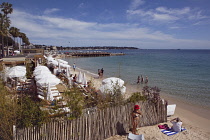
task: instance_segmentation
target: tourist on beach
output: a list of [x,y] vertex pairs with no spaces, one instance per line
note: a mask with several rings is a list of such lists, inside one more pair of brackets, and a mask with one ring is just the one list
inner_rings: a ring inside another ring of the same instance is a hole
[[74,62],[73,66],[74,72],[76,68],[76,64]]
[[98,75],[100,79],[101,74],[101,70],[99,68],[98,71]]
[[73,78],[73,82],[76,82],[77,77],[76,73]]
[[179,118],[179,117],[172,119],[170,122],[173,124],[172,129],[174,132],[180,132],[181,130],[182,122]]
[[103,67],[100,72],[101,73],[101,77],[103,77],[104,69],[103,71]]
[[141,83],[140,82],[140,76],[138,76],[137,80],[137,84]]
[[140,118],[140,116],[141,114],[139,105],[135,105],[134,108],[134,109],[131,115],[132,117],[132,127],[133,125],[132,132],[134,134],[138,134],[136,133],[137,129],[136,131]]
[[148,82],[148,77],[146,76],[145,81],[146,85]]
[[145,82],[144,81],[144,79],[142,75],[141,76],[141,83]]

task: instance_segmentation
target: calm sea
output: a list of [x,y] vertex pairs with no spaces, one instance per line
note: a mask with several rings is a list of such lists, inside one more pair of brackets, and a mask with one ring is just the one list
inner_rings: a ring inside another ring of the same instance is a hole
[[97,73],[98,69],[103,68],[105,77],[119,77],[124,80],[128,84],[135,86],[144,86],[144,84],[140,85],[136,85],[137,76],[143,75],[143,77],[148,76],[149,80],[148,86],[156,86],[161,89],[161,93],[166,94],[187,102],[200,105],[204,107],[210,108],[210,50],[148,50],[141,49],[137,50],[106,50],[113,52],[122,52],[126,54],[122,56],[98,57],[72,58],[65,58],[64,60],[68,61],[71,66],[74,62],[80,68],[84,69],[93,73]]

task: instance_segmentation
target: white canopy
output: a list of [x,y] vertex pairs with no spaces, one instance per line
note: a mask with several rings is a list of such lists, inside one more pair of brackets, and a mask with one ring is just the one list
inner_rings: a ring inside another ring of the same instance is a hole
[[39,75],[35,76],[35,80],[37,81],[43,78],[56,78],[56,76],[52,74],[45,74],[43,75]]
[[69,78],[71,74],[70,69],[70,67],[67,67],[66,74],[67,78]]
[[38,75],[50,74],[52,73],[48,70],[45,71],[41,70],[43,71],[38,71],[33,73],[35,77]]
[[54,78],[49,78],[51,77],[47,78],[43,78],[39,80],[36,82],[38,86],[44,87],[48,86],[49,83],[51,86],[54,86],[60,83],[60,79],[56,78],[58,77]]
[[11,78],[16,77],[24,77],[26,74],[26,67],[24,66],[15,66],[11,68],[10,68],[7,73],[7,76]]
[[111,78],[107,78],[102,81],[103,86],[105,84],[117,85],[122,86],[124,85],[124,81],[122,79],[115,77],[109,77]]
[[81,71],[80,71],[78,75],[76,80],[78,83],[82,83],[83,77]]
[[68,62],[61,59],[57,59],[57,61],[64,64],[68,64]]
[[98,89],[103,93],[109,93],[114,94],[115,90],[117,89],[117,90],[119,89],[123,95],[126,91],[126,87],[124,85],[124,81],[122,79],[114,77],[109,77],[111,78],[107,78],[102,81],[102,86]]
[[53,99],[54,99],[50,88],[50,84],[48,84],[47,93],[47,100],[53,101]]
[[87,86],[87,81],[85,73],[83,73],[82,84],[83,86]]
[[48,56],[47,59],[48,61],[53,60],[55,59],[51,56]]
[[44,66],[37,66],[34,71],[34,73],[38,72],[39,71],[49,71],[48,67]]
[[67,68],[71,66],[67,64],[60,63],[60,67]]
[[48,60],[48,64],[53,64],[54,66],[58,66],[58,61],[54,60],[50,60],[49,62]]

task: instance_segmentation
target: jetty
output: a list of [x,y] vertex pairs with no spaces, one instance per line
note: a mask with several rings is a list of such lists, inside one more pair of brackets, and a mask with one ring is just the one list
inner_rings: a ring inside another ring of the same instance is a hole
[[126,54],[122,53],[113,53],[107,52],[95,51],[93,52],[66,52],[65,55],[67,57],[96,57],[109,56],[124,55]]

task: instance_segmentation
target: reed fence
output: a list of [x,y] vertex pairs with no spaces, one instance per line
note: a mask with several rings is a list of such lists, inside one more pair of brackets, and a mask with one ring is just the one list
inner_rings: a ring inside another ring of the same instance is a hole
[[[14,140],[102,140],[110,137],[114,135],[122,135],[128,133],[131,126],[131,115],[134,103],[124,105],[115,107],[108,108],[103,110],[100,110],[83,114],[80,118],[73,120],[52,121],[48,123],[44,124],[40,127],[33,127],[21,129],[14,129]],[[162,102],[162,100],[160,100],[155,103],[152,101],[147,101],[135,103],[141,106],[141,110],[142,114],[139,125],[140,127],[153,125],[167,121],[167,117],[166,113],[167,113],[166,103]]]

